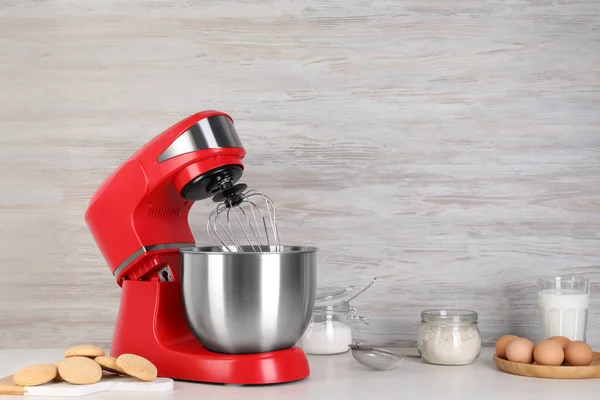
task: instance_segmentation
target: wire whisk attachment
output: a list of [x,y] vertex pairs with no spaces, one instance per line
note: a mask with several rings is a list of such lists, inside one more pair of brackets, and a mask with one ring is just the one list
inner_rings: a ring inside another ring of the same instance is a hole
[[210,213],[207,224],[207,233],[217,246],[222,247],[225,252],[267,252],[276,250],[280,245],[279,233],[277,228],[275,207],[273,201],[260,191],[250,190],[240,193],[234,193],[228,196],[215,197],[215,201],[221,200],[218,206]]

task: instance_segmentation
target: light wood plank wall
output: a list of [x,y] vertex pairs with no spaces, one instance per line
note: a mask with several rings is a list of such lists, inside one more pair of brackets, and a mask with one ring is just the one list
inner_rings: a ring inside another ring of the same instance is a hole
[[[271,195],[278,208],[281,234],[286,243],[319,246],[319,283],[362,286],[376,275],[380,280],[354,303],[361,314],[389,321],[372,327],[372,341],[378,344],[414,344],[421,310],[434,307],[463,307],[480,312],[480,327],[487,343],[507,332],[538,338],[535,280],[541,275],[572,274],[590,277],[594,281],[588,341],[600,345],[600,1],[360,0],[46,1],[0,0],[0,347],[60,347],[86,341],[108,347],[121,294],[82,220],[88,200],[101,181],[134,151],[173,122],[202,109],[220,109],[233,115],[247,152],[245,181]],[[212,203],[196,204],[190,218],[199,243],[209,242],[202,228]]]

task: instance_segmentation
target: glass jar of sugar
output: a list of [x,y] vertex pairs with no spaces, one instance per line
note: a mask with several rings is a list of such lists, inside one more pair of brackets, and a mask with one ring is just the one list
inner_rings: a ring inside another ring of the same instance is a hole
[[418,349],[422,359],[428,363],[442,365],[468,365],[476,361],[481,351],[481,336],[478,326],[478,316],[476,312],[467,310],[426,310],[421,313],[421,324],[418,341]]
[[349,349],[349,345],[352,344],[352,320],[357,320],[364,321],[364,318],[356,316],[356,310],[350,306],[348,297],[354,286],[343,288],[325,288],[318,290],[317,297],[310,322],[305,332],[297,344],[306,354],[317,355],[328,355],[346,353]]
[[348,303],[342,303],[337,305],[318,307],[313,310],[312,317],[307,329],[298,344],[307,354],[318,355],[338,354],[343,353],[349,350],[349,345],[352,344],[352,338],[351,319],[353,314],[353,310]]

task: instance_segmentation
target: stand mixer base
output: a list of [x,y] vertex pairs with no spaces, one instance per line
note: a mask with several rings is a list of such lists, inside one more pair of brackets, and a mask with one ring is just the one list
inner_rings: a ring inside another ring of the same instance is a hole
[[157,366],[159,376],[181,380],[214,383],[245,385],[284,383],[304,379],[310,375],[310,369],[305,353],[298,347],[267,353],[247,354],[221,354],[206,350],[189,330],[184,316],[179,282],[137,281],[124,281],[122,287],[122,297],[110,354],[115,357],[125,353],[133,353],[145,357]]

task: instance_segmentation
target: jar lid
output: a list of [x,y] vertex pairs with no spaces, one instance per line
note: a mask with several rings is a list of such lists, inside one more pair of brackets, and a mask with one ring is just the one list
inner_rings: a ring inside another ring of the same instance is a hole
[[458,309],[434,309],[422,311],[421,316],[422,322],[441,322],[464,323],[476,323],[478,319],[478,314],[474,311]]
[[315,307],[319,308],[324,307],[336,305],[343,303],[346,299],[350,297],[350,293],[354,288],[354,286],[342,287],[327,286],[329,287],[325,287],[317,288],[315,303]]
[[343,302],[336,304],[332,305],[316,306],[313,308],[313,312],[317,313],[330,312],[338,312],[347,313],[352,312],[353,309],[351,308],[349,303],[347,302]]

